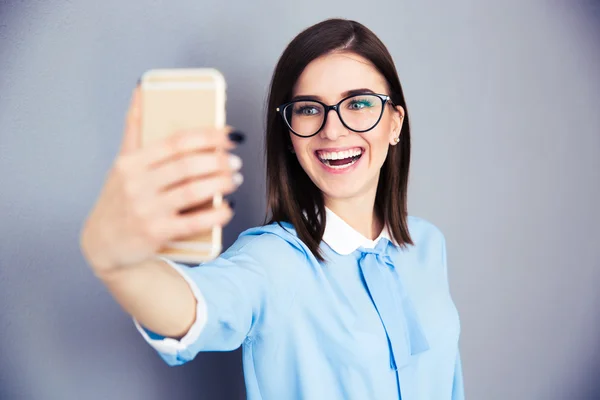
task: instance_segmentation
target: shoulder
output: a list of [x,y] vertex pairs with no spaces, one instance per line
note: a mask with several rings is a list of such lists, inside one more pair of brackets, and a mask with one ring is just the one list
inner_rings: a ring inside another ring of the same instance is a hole
[[411,249],[411,250],[423,256],[432,256],[445,258],[445,237],[442,231],[433,223],[423,218],[415,216],[408,216],[407,220],[409,231],[414,244]]
[[440,228],[431,222],[421,217],[411,215],[407,217],[407,221],[410,234],[414,241],[420,241],[418,242],[433,240],[444,240],[444,235]]
[[310,252],[301,240],[297,237],[296,232],[292,225],[287,223],[273,223],[268,225],[251,228],[242,232],[232,246],[228,249],[226,253],[233,254],[244,254],[256,260],[269,263],[282,260],[291,261],[297,259],[301,259],[305,260]]

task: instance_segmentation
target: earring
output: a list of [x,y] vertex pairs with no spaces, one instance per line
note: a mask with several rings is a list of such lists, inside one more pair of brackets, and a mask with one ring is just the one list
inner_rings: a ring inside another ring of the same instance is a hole
[[399,143],[400,139],[399,136],[395,138],[394,137],[394,141],[396,144]]

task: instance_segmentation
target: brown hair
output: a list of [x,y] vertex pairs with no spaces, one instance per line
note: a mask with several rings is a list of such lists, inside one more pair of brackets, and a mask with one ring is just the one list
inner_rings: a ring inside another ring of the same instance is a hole
[[293,39],[282,54],[273,74],[267,106],[266,145],[268,206],[271,212],[269,223],[286,221],[293,225],[298,236],[318,260],[324,261],[319,248],[325,228],[325,208],[323,195],[307,175],[290,149],[291,143],[288,129],[276,110],[278,106],[290,100],[294,85],[306,66],[315,59],[323,55],[340,50],[355,53],[371,61],[387,82],[393,103],[404,108],[405,115],[399,144],[390,148],[380,174],[375,202],[376,213],[388,228],[394,240],[402,247],[412,243],[407,224],[407,192],[410,158],[410,134],[409,117],[402,89],[394,63],[388,50],[372,31],[356,21],[340,19],[329,19],[307,28]]

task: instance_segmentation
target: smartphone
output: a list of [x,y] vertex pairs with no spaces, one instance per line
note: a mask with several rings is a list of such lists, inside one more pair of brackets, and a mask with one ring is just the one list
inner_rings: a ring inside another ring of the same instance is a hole
[[[141,79],[141,135],[142,147],[179,131],[209,127],[221,128],[225,126],[226,83],[224,77],[218,70],[211,68],[200,68],[196,69],[155,69],[145,72]],[[160,250],[159,255],[174,261],[186,263],[199,263],[216,258],[222,252],[222,227],[215,226],[208,232],[188,238],[174,240]],[[217,194],[211,201],[195,206],[193,210],[218,206],[223,202],[222,194]]]

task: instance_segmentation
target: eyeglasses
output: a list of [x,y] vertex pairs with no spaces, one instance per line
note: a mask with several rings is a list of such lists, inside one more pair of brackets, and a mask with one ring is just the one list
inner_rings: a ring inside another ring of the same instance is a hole
[[342,123],[349,130],[360,133],[373,129],[380,121],[384,111],[384,105],[388,103],[393,104],[389,95],[369,93],[350,95],[334,105],[328,105],[316,100],[297,100],[286,103],[277,108],[291,132],[300,137],[311,137],[320,132],[326,124],[329,111],[334,110]]

